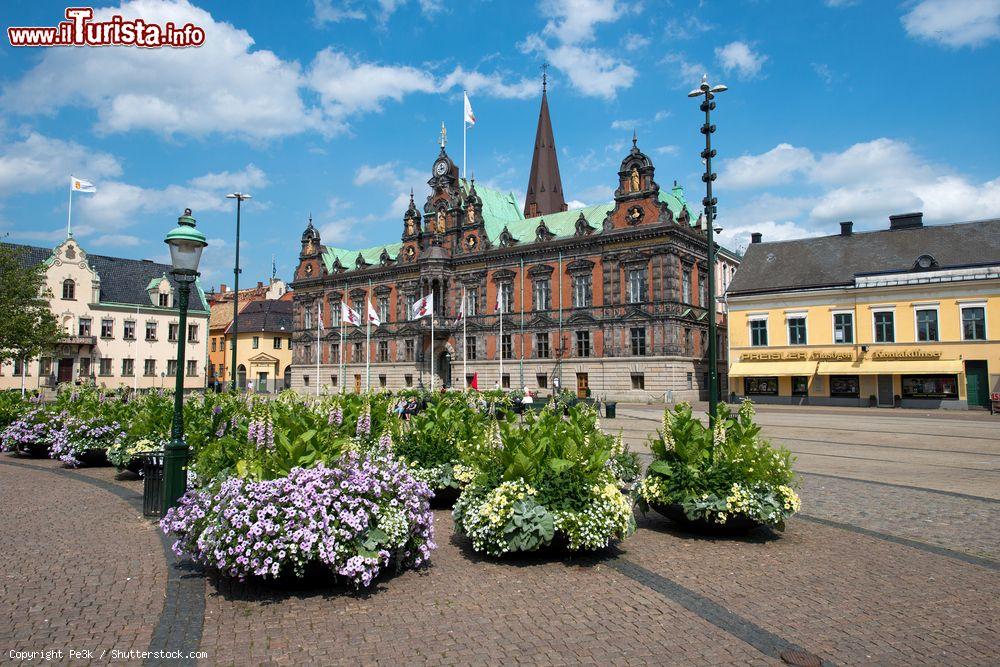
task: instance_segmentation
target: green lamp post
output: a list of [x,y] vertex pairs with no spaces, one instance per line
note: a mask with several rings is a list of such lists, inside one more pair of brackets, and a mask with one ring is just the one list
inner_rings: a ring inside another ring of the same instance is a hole
[[178,226],[168,233],[165,240],[170,249],[173,276],[178,289],[179,330],[175,384],[174,407],[170,443],[165,447],[164,463],[163,513],[177,504],[178,499],[186,492],[188,447],[184,439],[183,406],[183,383],[185,367],[185,351],[188,305],[191,287],[199,275],[198,268],[202,252],[207,243],[205,235],[198,230],[190,209],[185,209],[184,214],[178,218]]

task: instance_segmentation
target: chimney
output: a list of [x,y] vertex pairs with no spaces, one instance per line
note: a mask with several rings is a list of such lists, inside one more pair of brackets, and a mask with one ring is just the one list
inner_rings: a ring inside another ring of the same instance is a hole
[[890,230],[897,230],[919,228],[923,227],[922,218],[922,212],[914,212],[889,216],[890,224]]
[[257,288],[259,289],[263,288],[263,283],[262,281],[258,281],[257,284]]
[[751,243],[753,244],[762,243],[762,233],[758,232],[751,233]]
[[853,221],[844,221],[840,223],[840,236],[851,236],[853,232]]
[[227,291],[227,285],[225,284],[221,284],[220,287],[219,292],[222,293],[226,293]]

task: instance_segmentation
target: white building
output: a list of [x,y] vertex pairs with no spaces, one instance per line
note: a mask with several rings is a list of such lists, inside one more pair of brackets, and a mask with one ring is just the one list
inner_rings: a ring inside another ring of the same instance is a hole
[[48,355],[27,362],[22,370],[20,361],[0,365],[0,389],[35,388],[52,387],[59,383],[90,379],[99,386],[115,387],[124,386],[144,389],[174,386],[178,336],[186,335],[185,389],[205,387],[209,312],[203,292],[196,281],[189,303],[187,332],[180,332],[177,305],[177,287],[170,275],[171,266],[146,260],[137,260],[87,254],[73,237],[69,237],[54,249],[5,244],[23,253],[24,264],[44,266],[51,309],[65,332],[64,338]]

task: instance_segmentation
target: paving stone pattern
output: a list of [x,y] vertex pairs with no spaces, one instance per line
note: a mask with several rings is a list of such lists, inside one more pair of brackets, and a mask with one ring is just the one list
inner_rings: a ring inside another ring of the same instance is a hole
[[[305,588],[290,591],[170,569],[153,523],[140,517],[135,504],[108,491],[134,499],[142,485],[136,481],[116,481],[110,467],[66,471],[57,462],[19,459],[0,454],[0,549],[6,569],[0,589],[0,650],[44,648],[148,649],[157,627],[199,638],[206,664],[343,664],[347,665],[498,664],[776,665],[782,647],[796,647],[819,655],[830,664],[932,665],[993,665],[1000,662],[1000,587],[997,569],[858,532],[793,518],[780,538],[762,534],[743,540],[703,538],[679,532],[656,514],[640,517],[640,530],[615,551],[588,557],[543,556],[496,561],[479,557],[455,534],[448,511],[434,513],[438,547],[431,568],[382,579],[373,591],[352,593],[336,588]],[[997,557],[997,504],[960,496],[817,476],[804,476],[802,490],[807,513],[879,533],[897,534],[965,553]]]

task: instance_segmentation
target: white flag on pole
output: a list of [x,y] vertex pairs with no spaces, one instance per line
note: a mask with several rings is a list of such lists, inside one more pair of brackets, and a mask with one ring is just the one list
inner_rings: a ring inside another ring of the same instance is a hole
[[90,193],[96,193],[96,187],[91,182],[71,176],[71,190],[75,192]]
[[412,309],[411,319],[419,319],[432,314],[433,306],[433,294],[431,293],[421,298],[414,303]]
[[361,318],[359,313],[348,306],[345,302],[341,302],[342,319],[345,323],[357,326],[361,326]]
[[322,332],[324,330],[322,314],[322,301],[317,301],[317,325],[318,331]]
[[472,109],[470,100],[466,91],[464,94],[464,121],[470,126],[475,125],[476,121],[474,113]]
[[381,325],[381,320],[377,311],[374,306],[369,299],[367,303],[368,311],[368,322],[372,324],[377,327]]
[[502,285],[498,285],[497,290],[496,312],[501,313],[504,309],[504,295]]
[[466,297],[463,289],[463,296],[458,313],[457,321],[461,321],[465,319]]

